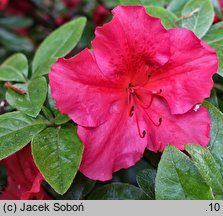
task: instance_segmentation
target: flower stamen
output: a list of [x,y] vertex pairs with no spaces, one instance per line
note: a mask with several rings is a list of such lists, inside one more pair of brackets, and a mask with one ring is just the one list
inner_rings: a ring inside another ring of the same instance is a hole
[[142,133],[141,132],[139,124],[138,117],[135,111],[135,116],[136,120],[138,133],[141,138],[144,138],[146,134],[146,132],[144,129]]
[[129,115],[131,118],[134,114],[134,106],[132,106],[130,110]]

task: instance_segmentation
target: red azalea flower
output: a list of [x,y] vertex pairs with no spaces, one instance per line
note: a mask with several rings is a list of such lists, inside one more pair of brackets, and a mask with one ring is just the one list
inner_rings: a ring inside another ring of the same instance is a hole
[[213,23],[217,23],[221,21],[221,19],[217,16],[215,14]]
[[76,7],[80,2],[80,0],[63,0],[64,3],[66,7]]
[[5,8],[7,5],[9,0],[0,0],[0,10],[6,9]]
[[97,25],[102,25],[108,16],[110,12],[109,10],[102,5],[98,5],[95,9],[93,13],[93,19],[94,23],[97,27]]
[[57,17],[56,16],[55,22],[58,26],[62,25],[67,22],[71,20],[72,18],[72,16],[70,15],[65,15]]
[[112,178],[112,173],[122,168],[127,168],[136,163],[142,156],[145,148],[155,152],[164,150],[166,144],[171,144],[180,149],[184,149],[184,143],[196,143],[206,147],[209,141],[210,125],[210,120],[208,112],[204,107],[193,109],[195,105],[210,95],[210,91],[213,85],[212,76],[217,71],[218,63],[215,51],[204,42],[197,38],[195,34],[189,30],[182,28],[174,28],[167,31],[162,25],[160,19],[148,15],[143,6],[119,6],[113,10],[114,17],[112,21],[101,27],[96,28],[96,37],[92,43],[93,51],[86,49],[76,56],[70,59],[60,58],[53,66],[49,75],[52,94],[60,111],[69,115],[71,119],[78,124],[78,134],[85,146],[83,158],[80,170],[88,177],[92,179],[107,180]]
[[5,14],[7,15],[20,16],[24,16],[28,14],[32,14],[35,9],[34,7],[29,1],[25,0],[10,0],[9,3],[8,7]]
[[7,186],[0,196],[0,200],[34,200],[32,199],[43,200],[50,199],[50,197],[46,194],[44,190],[41,186],[41,182],[44,180],[42,176],[38,170],[32,158],[30,146],[27,146],[21,150],[1,161],[1,164],[5,165],[7,169],[8,182]]

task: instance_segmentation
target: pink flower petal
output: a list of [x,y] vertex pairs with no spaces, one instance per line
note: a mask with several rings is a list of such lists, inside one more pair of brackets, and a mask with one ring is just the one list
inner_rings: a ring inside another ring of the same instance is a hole
[[5,8],[7,5],[9,0],[0,0],[0,10],[6,9]]
[[100,71],[91,52],[87,48],[78,55],[70,59],[59,59],[53,66],[49,75],[50,80],[50,84],[52,91],[52,95],[56,102],[57,108],[63,113],[68,114],[71,119],[78,124],[84,126],[98,126],[107,120],[114,113],[118,113],[122,109],[123,103],[123,97],[126,90],[111,81],[106,79]]
[[141,112],[141,118],[146,122],[143,124],[141,124],[141,128],[146,130],[149,142],[147,148],[152,151],[156,152],[159,151],[163,151],[167,144],[171,144],[179,149],[183,150],[185,144],[198,144],[204,147],[207,147],[210,137],[210,127],[211,123],[207,108],[201,107],[198,109],[191,110],[185,114],[181,115],[175,115],[171,114],[168,105],[164,99],[156,97],[147,112],[153,121],[158,123],[160,116],[162,119],[162,124],[158,127],[153,124],[142,109],[136,110]]
[[83,174],[92,179],[104,181],[112,178],[112,173],[119,170],[123,168],[127,168],[135,164],[142,156],[145,148],[147,144],[147,140],[139,137],[136,125],[134,119],[129,117],[128,113],[124,112],[120,115],[114,115],[106,122],[102,125],[98,127],[94,128],[90,128],[78,127],[78,134],[81,140],[83,141],[85,149],[81,165],[80,170]]
[[[126,77],[130,81],[136,75],[140,68],[144,68],[143,72],[148,68],[163,65],[168,61],[170,53],[169,35],[166,29],[161,24],[160,19],[149,16],[146,12],[144,7],[140,6],[118,6],[111,12],[115,15],[111,22],[101,27],[96,28],[95,38],[92,42],[92,45],[97,63],[102,72],[103,73],[114,80],[116,79],[125,81]],[[145,73],[140,75],[146,77],[148,73]]]
[[41,182],[44,180],[42,176],[35,165],[32,158],[30,146],[27,146],[3,160],[2,159],[1,164],[5,165],[7,169],[8,182],[7,186],[0,195],[0,200],[16,200],[23,199],[21,200],[32,199],[50,199],[50,197],[46,194],[44,190],[41,186]]
[[32,187],[30,190],[23,193],[20,199],[23,200],[50,200],[51,198],[46,194],[44,190],[41,186],[42,181],[44,180],[43,176],[39,173],[38,174],[34,180]]
[[210,96],[210,92],[213,86],[212,75],[217,72],[218,66],[218,60],[214,49],[209,46],[204,42],[199,39],[190,31],[186,29],[175,28],[168,31],[170,35],[171,41],[171,57],[168,63],[159,70],[152,75],[146,87],[152,90],[155,89],[162,89],[162,96],[166,99],[170,107],[173,114],[181,114],[186,112],[192,108],[196,103],[203,102],[204,99]]

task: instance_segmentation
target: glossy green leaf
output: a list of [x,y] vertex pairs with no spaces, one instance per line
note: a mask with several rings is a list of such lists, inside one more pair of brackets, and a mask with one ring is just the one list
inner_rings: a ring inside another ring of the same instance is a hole
[[20,112],[12,112],[2,115],[0,115],[0,150],[1,148],[0,155],[0,160],[19,150],[29,143],[35,135],[45,128],[47,124],[46,120],[40,117],[35,119],[28,116]]
[[190,144],[191,145],[185,145],[185,148],[189,154],[190,154],[194,162],[194,163],[198,169],[199,172],[205,181],[212,189],[214,193],[219,195],[223,195],[223,180],[221,174],[219,170],[216,162],[213,157],[209,151],[210,150],[205,149],[198,145],[194,145]]
[[147,6],[151,5],[158,6],[163,6],[164,4],[164,0],[157,0],[159,1],[155,0],[120,0],[120,4],[125,5],[142,5]]
[[174,0],[170,1],[170,2],[167,7],[167,10],[174,12],[176,14],[182,15],[181,14],[181,10],[182,12],[183,8],[188,1],[189,0]]
[[155,198],[155,184],[156,170],[151,168],[150,169],[146,169],[141,171],[138,173],[136,178],[137,180],[137,182],[140,187],[149,198],[149,199],[154,200]]
[[48,102],[50,108],[54,114],[55,116],[54,122],[59,125],[62,124],[64,124],[68,122],[69,120],[70,122],[70,118],[65,114],[61,114],[57,108],[55,102],[56,101],[52,98],[50,86],[48,89],[47,103]]
[[149,198],[143,193],[143,192],[141,189],[132,185],[124,183],[114,183],[106,185],[94,190],[93,191],[87,198],[87,199],[92,200],[144,200]]
[[52,97],[51,93],[51,89],[49,85],[48,87],[47,102],[49,106],[49,107],[54,114],[56,116],[60,114],[59,110],[57,109],[55,101]]
[[72,185],[69,190],[63,197],[64,199],[69,200],[77,200],[84,199],[94,187],[96,183],[96,181],[94,181],[86,177],[82,174],[81,173],[77,173],[77,174]]
[[32,19],[31,19],[27,17],[19,16],[8,16],[6,17],[0,18],[0,25],[8,28],[23,28],[31,26],[33,22]]
[[9,89],[6,94],[6,99],[10,105],[18,110],[23,112],[33,117],[36,117],[39,113],[46,98],[47,92],[47,83],[45,78],[44,77],[40,77],[32,80],[27,84],[18,84],[15,86],[27,92],[27,94],[26,95],[22,95],[18,93],[13,90]]
[[51,112],[47,107],[43,106],[42,105],[42,109],[41,109],[43,113],[43,114],[46,118],[47,119],[51,122],[52,122],[54,118],[52,113]]
[[189,18],[182,20],[182,26],[191,30],[200,38],[202,38],[207,32],[211,26],[213,22],[214,16],[214,11],[213,6],[210,0],[201,0],[203,1],[197,0],[191,0],[187,2],[187,3],[184,7],[182,12],[182,16],[186,16],[190,14],[192,15]]
[[28,63],[27,59],[23,54],[19,53],[13,55],[4,61],[0,66],[0,80],[3,81],[13,81],[24,82],[27,80],[24,78],[28,76]]
[[217,107],[219,107],[219,103],[216,90],[215,89],[214,87],[211,92],[211,96],[206,100],[208,101],[212,104]]
[[188,200],[199,199],[197,200],[214,199],[210,188],[204,181],[192,161],[184,154],[173,146],[169,145],[166,148],[163,154],[160,162],[158,168],[156,179],[156,185],[155,189],[156,199],[160,200]]
[[70,118],[65,114],[61,114],[59,113],[55,118],[54,120],[56,124],[64,124],[68,122],[69,120],[70,122]]
[[4,45],[8,49],[14,51],[22,51],[31,52],[33,49],[33,45],[31,41],[30,40],[15,33],[2,28],[0,28],[0,44]]
[[213,156],[218,165],[218,167],[222,175],[223,175],[223,113],[222,113],[214,106],[210,103],[206,101],[202,104],[208,109],[212,122],[211,127],[210,142],[208,148]]
[[68,126],[53,128],[54,127],[48,128],[36,136],[34,138],[32,144],[32,150],[35,162],[37,166],[47,182],[52,186],[54,190],[60,194],[64,194],[68,190],[72,183],[80,164],[82,157],[83,149],[83,145],[77,136],[75,127],[71,125],[72,126]]
[[211,46],[214,48],[218,56],[219,63],[218,74],[222,76],[223,76],[223,21],[212,26],[208,32],[203,39],[204,40]]
[[120,4],[125,5],[141,5],[141,1],[139,0],[120,0]]
[[151,6],[147,6],[146,9],[148,13],[152,16],[153,16],[157,17],[161,19],[162,23],[166,29],[173,28],[174,26],[174,24],[177,19],[177,17],[171,12],[161,7]]
[[55,61],[60,57],[64,56],[72,50],[76,45],[79,41],[80,39],[86,23],[86,18],[82,17],[81,17],[67,23],[63,25],[48,36],[43,42],[38,49],[34,57],[33,63],[32,65],[33,77],[35,77],[47,74],[50,70],[50,68]]
[[102,0],[103,5],[105,5],[107,9],[108,8],[113,8],[119,5],[120,3],[120,1],[118,0]]

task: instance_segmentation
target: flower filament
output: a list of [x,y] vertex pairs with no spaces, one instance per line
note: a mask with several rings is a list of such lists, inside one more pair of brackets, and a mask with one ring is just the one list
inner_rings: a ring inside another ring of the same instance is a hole
[[[148,113],[148,110],[151,106],[153,102],[154,96],[154,95],[158,95],[162,93],[162,89],[161,89],[158,91],[152,91],[140,86],[133,86],[132,83],[129,83],[128,86],[128,105],[130,109],[129,114],[129,115],[131,118],[134,114],[136,120],[137,128],[139,135],[142,138],[144,138],[146,134],[146,132],[144,129],[141,133],[138,116],[135,107],[138,105],[143,110],[147,117],[152,123],[154,125],[157,127],[158,127],[161,125],[162,121],[162,117],[160,117],[157,123],[152,119]],[[151,98],[148,105],[144,103],[142,99],[140,98],[138,93],[136,91],[138,90],[142,90],[145,92],[150,94],[151,96]]]

